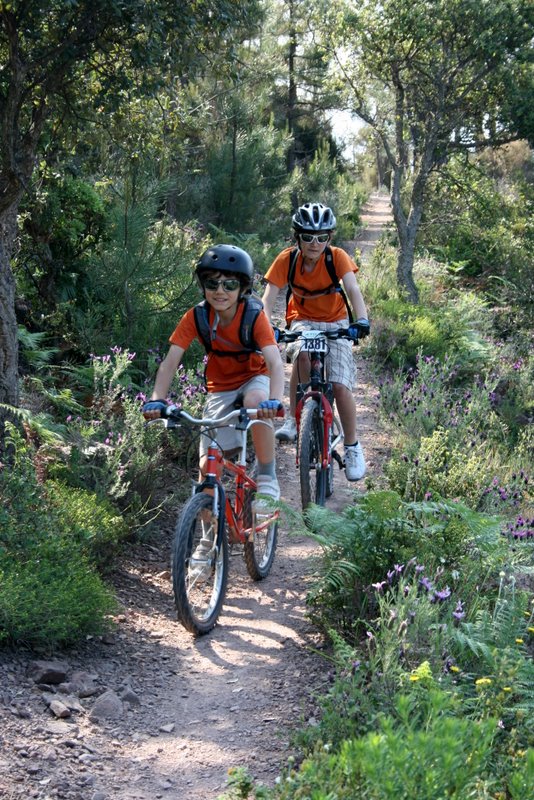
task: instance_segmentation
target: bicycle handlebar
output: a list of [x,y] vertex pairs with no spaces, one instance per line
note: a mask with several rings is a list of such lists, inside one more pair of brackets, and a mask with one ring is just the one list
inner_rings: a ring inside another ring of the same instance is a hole
[[278,343],[291,343],[302,337],[302,333],[313,333],[317,334],[317,337],[323,336],[328,339],[332,340],[339,339],[347,339],[351,341],[355,344],[359,344],[359,336],[355,336],[349,332],[349,328],[345,327],[332,330],[319,330],[312,329],[296,331],[280,330],[279,333]]
[[[181,420],[195,426],[216,427],[221,427],[241,417],[249,417],[251,420],[258,419],[258,409],[246,409],[242,408],[234,409],[223,417],[215,418],[197,418],[175,405],[170,405],[162,410],[161,417],[177,421]],[[277,410],[276,417],[284,417],[284,408]]]

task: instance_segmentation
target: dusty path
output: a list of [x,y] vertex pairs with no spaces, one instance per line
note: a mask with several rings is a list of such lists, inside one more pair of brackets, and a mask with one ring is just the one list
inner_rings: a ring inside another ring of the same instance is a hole
[[[51,685],[51,676],[31,674],[35,656],[0,653],[0,798],[67,798],[71,800],[214,800],[225,790],[228,767],[244,765],[255,778],[271,785],[290,751],[290,732],[303,721],[313,722],[313,692],[323,685],[328,667],[319,652],[321,639],[305,617],[305,599],[315,545],[307,536],[290,534],[283,526],[273,570],[265,582],[253,584],[248,577],[240,554],[232,555],[230,589],[221,622],[210,635],[196,640],[175,622],[169,576],[169,532],[132,547],[114,578],[123,609],[114,635],[89,642],[80,650],[54,656],[60,662],[55,679],[64,683]],[[363,441],[371,477],[379,475],[387,444],[377,429],[376,415],[378,395],[369,378],[364,356],[360,356],[357,396],[360,436]],[[387,198],[374,197],[366,210],[366,234],[356,242],[364,263],[387,218]],[[293,507],[300,506],[293,447],[280,444],[277,459],[284,499]],[[336,468],[336,486],[328,506],[336,510],[353,501],[354,493],[366,487],[350,485]],[[56,717],[48,705],[54,699],[62,704],[68,717]]]

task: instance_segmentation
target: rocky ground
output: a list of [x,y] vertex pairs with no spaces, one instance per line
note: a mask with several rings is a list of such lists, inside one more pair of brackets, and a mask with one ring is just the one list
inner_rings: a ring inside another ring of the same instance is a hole
[[[240,553],[233,549],[228,597],[218,626],[208,635],[196,640],[175,621],[169,566],[171,533],[166,531],[146,542],[132,545],[112,576],[122,608],[114,634],[86,641],[85,645],[67,653],[42,654],[0,651],[0,797],[83,800],[214,800],[225,790],[228,768],[243,765],[258,780],[271,785],[292,749],[291,734],[301,723],[314,724],[316,711],[313,694],[324,687],[328,668],[320,637],[306,617],[305,600],[313,570],[314,544],[307,536],[291,531],[287,522],[281,525],[278,551],[270,576],[261,583],[250,582]],[[365,359],[360,354],[357,397],[360,434],[372,478],[379,476],[388,445],[377,425],[378,392],[369,375]],[[363,234],[353,246],[364,263],[389,218],[388,198],[376,196],[367,207]],[[280,444],[277,456],[283,499],[293,508],[300,507],[293,446]],[[349,484],[337,467],[335,491],[327,505],[336,510],[351,502],[366,486]]]

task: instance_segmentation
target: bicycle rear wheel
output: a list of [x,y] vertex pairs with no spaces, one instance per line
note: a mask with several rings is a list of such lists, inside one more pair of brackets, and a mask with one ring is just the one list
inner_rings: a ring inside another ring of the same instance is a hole
[[[243,517],[243,524],[245,529],[253,529],[252,536],[244,542],[244,558],[248,573],[252,580],[257,581],[264,579],[269,573],[274,559],[278,535],[278,520],[273,517],[273,513],[267,509],[265,514],[259,515],[253,510],[253,503],[255,492],[249,488],[245,494]],[[250,472],[252,478],[256,479],[257,465]]]
[[225,597],[228,577],[228,542],[226,532],[217,543],[218,519],[213,516],[213,497],[205,493],[200,493],[193,496],[185,505],[177,521],[172,554],[172,575],[174,596],[178,619],[186,629],[197,635],[209,632],[215,625],[220,614]]
[[322,506],[325,502],[328,473],[328,469],[323,469],[322,462],[324,432],[319,403],[313,399],[308,399],[305,403],[301,413],[298,448],[302,508],[306,509],[312,502]]

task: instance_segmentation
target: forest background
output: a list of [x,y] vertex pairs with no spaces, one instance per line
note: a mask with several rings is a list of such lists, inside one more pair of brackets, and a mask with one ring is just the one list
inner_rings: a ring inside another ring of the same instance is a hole
[[[0,2],[0,400],[2,407],[0,642],[12,646],[66,646],[109,625],[115,602],[105,580],[105,567],[126,537],[142,535],[162,509],[160,488],[168,463],[185,453],[143,428],[139,407],[176,322],[200,297],[192,275],[198,255],[213,242],[230,241],[250,251],[260,277],[290,235],[290,214],[301,201],[320,200],[336,210],[338,243],[357,237],[361,207],[372,190],[390,192],[396,230],[377,249],[362,283],[374,330],[365,352],[380,376],[383,423],[390,426],[393,449],[382,486],[370,486],[361,504],[347,509],[343,526],[317,509],[308,522],[324,547],[324,561],[309,607],[335,643],[336,677],[320,728],[301,746],[316,754],[306,769],[286,775],[288,797],[334,784],[340,798],[358,782],[375,797],[404,797],[417,777],[419,797],[441,798],[440,781],[454,780],[457,796],[526,798],[532,780],[532,495],[528,469],[533,460],[532,297],[534,93],[532,54],[533,4],[527,0],[303,3],[299,0],[205,0],[183,3],[97,2]],[[201,350],[191,349],[171,395],[195,411],[203,399]],[[435,778],[422,796],[420,773],[386,772],[401,744],[436,762]],[[354,113],[362,126],[342,144],[331,132],[338,111]],[[235,791],[245,792],[246,776],[237,774]]]

